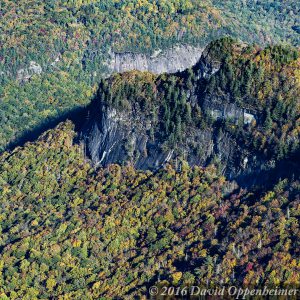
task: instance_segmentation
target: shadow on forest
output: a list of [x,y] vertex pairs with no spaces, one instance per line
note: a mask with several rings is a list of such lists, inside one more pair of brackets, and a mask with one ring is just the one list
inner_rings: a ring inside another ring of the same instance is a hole
[[252,172],[248,174],[238,176],[234,178],[240,187],[244,188],[248,188],[254,186],[256,186],[268,188],[282,179],[299,179],[300,175],[300,149],[294,153],[287,157],[281,160],[276,163],[276,167],[268,170],[263,170],[259,172]]
[[75,131],[78,132],[80,131],[82,125],[82,121],[86,118],[88,106],[86,107],[78,107],[64,113],[57,117],[54,117],[49,120],[43,122],[39,125],[34,128],[30,131],[25,132],[25,133],[14,141],[9,144],[5,149],[5,151],[9,151],[14,149],[15,147],[22,146],[26,143],[35,141],[42,133],[48,130],[55,128],[58,124],[67,120],[71,120],[75,125]]

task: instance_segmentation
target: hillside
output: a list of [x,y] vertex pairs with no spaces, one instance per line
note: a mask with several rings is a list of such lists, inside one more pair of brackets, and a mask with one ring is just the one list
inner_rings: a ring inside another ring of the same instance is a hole
[[35,142],[16,149],[10,153],[5,152],[0,157],[0,217],[1,221],[0,256],[0,293],[2,299],[96,299],[129,298],[147,296],[150,285],[225,285],[264,286],[294,285],[299,283],[299,212],[299,178],[281,181],[266,192],[238,190],[230,193],[232,185],[216,172],[213,166],[207,168],[197,167],[191,168],[184,162],[180,162],[180,170],[176,170],[170,165],[154,173],[147,171],[137,171],[131,166],[123,167],[115,165],[95,170],[84,157],[82,145],[74,144],[74,125],[68,121],[45,133]]
[[237,37],[244,41],[257,42],[263,44],[273,42],[287,42],[299,46],[300,36],[297,29],[300,25],[299,20],[299,4],[294,1],[241,1],[237,5],[236,1],[215,1],[207,0],[203,1],[185,0],[157,1],[127,1],[112,0],[106,1],[88,0],[28,1],[22,0],[16,3],[10,0],[4,0],[1,7],[1,26],[4,30],[1,36],[1,61],[6,70],[14,72],[21,65],[34,60],[40,64],[47,63],[48,59],[53,60],[59,55],[63,55],[63,59],[69,62],[77,58],[84,59],[86,67],[94,69],[110,48],[116,52],[151,52],[156,49],[169,47],[175,43],[204,44],[225,34]]
[[45,132],[35,141],[1,154],[0,159],[0,237],[0,291],[2,299],[99,299],[147,297],[149,286],[233,285],[242,286],[296,286],[299,282],[299,218],[300,214],[299,151],[299,51],[287,46],[260,47],[241,44],[230,37],[210,43],[206,48],[200,60],[193,68],[174,74],[155,75],[148,72],[133,71],[114,75],[101,81],[92,102],[71,115],[77,126],[68,120]]
[[[270,142],[277,153],[281,152],[280,156],[284,157],[287,152],[296,147],[298,141],[299,113],[299,53],[296,49],[286,46],[274,46],[263,49],[257,46],[246,46],[229,39],[223,39],[220,43],[214,42],[207,46],[199,63],[194,68],[176,75],[156,76],[140,75],[136,77],[134,72],[122,75],[116,75],[104,81],[109,88],[112,81],[118,82],[112,90],[113,98],[123,97],[122,101],[128,102],[126,93],[137,93],[131,83],[136,84],[142,90],[148,87],[143,85],[144,80],[154,87],[159,89],[159,95],[151,94],[146,95],[156,110],[156,104],[163,98],[167,106],[174,102],[176,95],[177,101],[188,101],[187,106],[178,110],[177,115],[196,103],[196,111],[205,115],[224,113],[217,107],[222,103],[229,109],[248,109],[248,112],[257,114],[258,125],[268,127],[268,130],[260,130],[255,132],[256,148],[267,148],[263,145]],[[0,105],[1,128],[0,133],[0,147],[4,149],[30,137],[30,133],[35,131],[42,132],[44,127],[48,124],[58,119],[62,120],[67,113],[72,114],[77,109],[88,105],[91,100],[101,97],[101,90],[96,95],[99,85],[86,83],[84,77],[63,71],[58,74],[50,74],[37,77],[22,85],[11,82],[0,87],[3,96]],[[193,121],[199,124],[201,118],[202,125],[206,128],[212,123],[199,115],[198,120],[193,117]],[[221,69],[208,79],[205,72],[215,71]],[[176,115],[171,115],[172,123],[176,121]],[[172,128],[174,132],[174,124],[170,123],[170,127],[165,133]],[[135,95],[143,100],[144,95]],[[268,122],[263,124],[269,114]],[[250,138],[247,143],[254,139]],[[140,84],[135,82],[141,80]],[[271,136],[267,136],[269,131]],[[100,90],[102,85],[100,81]],[[175,141],[173,136],[173,145]]]

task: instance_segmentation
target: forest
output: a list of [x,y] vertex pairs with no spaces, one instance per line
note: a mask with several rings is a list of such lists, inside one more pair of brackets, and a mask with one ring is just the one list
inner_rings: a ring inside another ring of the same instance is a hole
[[[197,79],[200,69],[199,64],[192,68],[179,74],[155,76],[150,74],[132,72],[114,75],[107,79],[99,79],[100,85],[88,83],[78,75],[62,72],[44,75],[22,85],[14,82],[1,86],[3,96],[0,106],[1,127],[0,134],[0,149],[4,150],[17,144],[21,137],[27,135],[36,128],[45,126],[50,122],[77,109],[87,107],[92,99],[102,99],[106,104],[121,108],[130,105],[132,101],[140,103],[142,113],[148,111],[157,111],[152,117],[155,124],[160,127],[161,134],[170,138],[172,147],[177,141],[177,137],[184,136],[187,131],[184,127],[195,127],[209,128],[213,121],[203,111],[203,99],[210,97],[226,98],[226,102],[259,112],[260,118],[250,132],[242,130],[246,143],[258,150],[276,152],[277,157],[283,158],[287,153],[295,151],[299,142],[299,86],[300,82],[299,63],[299,50],[290,46],[270,46],[263,48],[256,45],[244,45],[231,38],[225,38],[218,41],[210,43],[206,48],[209,63],[215,60],[221,62],[220,70],[208,79],[203,78]],[[192,93],[197,94],[198,99],[194,108],[188,100],[188,95]],[[229,131],[238,133],[241,126],[226,126],[229,124],[220,124]],[[158,118],[157,113],[161,114],[162,118]],[[110,101],[105,100],[107,94]],[[162,124],[158,124],[156,120],[160,120]]]
[[282,179],[270,189],[263,192],[242,190],[228,192],[230,184],[214,167],[189,167],[183,160],[179,171],[169,165],[155,173],[148,171],[138,171],[131,166],[123,167],[115,165],[95,170],[84,157],[82,146],[73,143],[75,126],[68,121],[45,133],[35,142],[2,154],[0,158],[1,225],[0,286],[1,299],[39,299],[43,298],[72,299],[112,299],[117,295],[122,298],[146,297],[150,285],[167,286],[213,286],[218,285],[293,286],[300,281],[299,240],[300,184],[298,179]]
[[[300,75],[299,71],[300,57],[299,52],[296,48],[285,46],[275,46],[263,48],[251,45],[244,45],[231,38],[223,38],[208,45],[204,53],[204,57],[194,67],[182,72],[175,74],[157,76],[146,72],[129,72],[122,74],[116,74],[107,79],[101,81],[99,89],[90,109],[97,112],[102,105],[115,108],[119,111],[127,112],[132,110],[143,118],[147,118],[153,125],[149,131],[149,135],[165,142],[166,148],[173,149],[180,146],[185,147],[190,143],[198,143],[190,140],[195,131],[209,129],[217,127],[239,140],[240,144],[247,146],[253,154],[260,153],[269,158],[280,160],[296,152],[299,147],[300,121]],[[241,120],[230,116],[222,119],[212,117],[210,108],[204,107],[211,104],[213,99],[217,99],[220,107],[230,105],[253,112],[257,119],[250,124],[246,124]],[[219,62],[218,72],[206,78],[201,75],[202,69],[216,61]]]

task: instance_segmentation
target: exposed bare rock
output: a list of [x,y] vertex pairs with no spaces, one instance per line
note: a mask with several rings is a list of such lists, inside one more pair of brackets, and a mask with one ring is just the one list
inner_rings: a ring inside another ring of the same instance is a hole
[[[222,162],[222,172],[232,179],[251,173],[254,170],[261,171],[264,167],[264,163],[257,157],[253,156],[245,149],[228,133],[220,131],[216,128],[198,129],[189,132],[187,142],[190,146],[174,149],[165,149],[163,146],[164,141],[159,139],[152,139],[148,132],[149,120],[143,115],[139,115],[131,109],[125,111],[121,111],[104,106],[98,107],[91,107],[92,117],[85,125],[82,132],[82,136],[86,145],[87,153],[93,162],[94,166],[106,166],[112,163],[118,163],[123,164],[130,163],[139,169],[148,169],[155,170],[170,161],[176,165],[178,156],[188,161],[190,165],[200,165],[204,166],[215,160]],[[198,152],[191,146],[196,144],[198,145]],[[219,108],[221,112],[222,104]]]
[[[193,108],[199,105],[204,116],[211,117],[216,121],[213,126],[202,127],[190,126],[184,133],[184,143],[178,143],[173,147],[169,147],[167,141],[168,137],[157,134],[157,128],[151,114],[146,113],[135,105],[135,101],[129,102],[120,109],[111,107],[106,103],[101,101],[101,97],[92,103],[89,109],[90,117],[84,126],[81,134],[85,142],[88,156],[92,159],[95,166],[105,166],[111,163],[125,164],[130,163],[139,169],[149,169],[154,170],[169,162],[176,164],[180,159],[184,159],[191,165],[197,165],[206,166],[213,162],[217,164],[222,172],[232,179],[246,180],[246,184],[251,184],[247,176],[254,172],[258,173],[268,169],[268,162],[260,155],[253,155],[252,150],[239,142],[237,138],[227,131],[223,131],[220,125],[223,121],[233,124],[244,124],[246,129],[250,131],[255,122],[261,122],[260,111],[231,101],[231,96],[221,93],[212,93],[200,92],[198,88],[214,74],[219,71],[222,63],[205,50],[193,68],[196,84],[185,90],[186,99]],[[135,57],[131,53],[123,62],[119,61],[113,65],[119,73],[128,68],[140,68],[140,70],[151,70],[146,56]],[[157,53],[151,59],[165,58],[165,54]],[[161,101],[157,101],[155,111],[161,111]],[[164,70],[156,68],[155,73],[162,72]],[[185,76],[189,73],[184,72],[178,75]],[[162,64],[165,69],[169,64]]]
[[173,73],[178,71],[182,71],[187,68],[191,67],[197,63],[200,58],[204,48],[187,45],[181,45],[169,49],[165,51],[158,50],[151,55],[142,54],[136,53],[110,53],[111,58],[106,63],[110,71],[119,73],[132,70],[147,71],[151,72],[155,74],[168,73]]
[[[120,73],[131,70],[148,71],[155,74],[170,73],[174,73],[178,71],[182,71],[196,64],[202,55],[203,48],[189,45],[179,45],[164,51],[160,50],[155,51],[152,55],[148,55],[140,53],[132,53],[128,52],[124,53],[118,53],[110,52],[108,60],[104,62],[108,69],[108,74],[100,74],[105,77],[106,77],[115,72]],[[42,74],[43,70],[42,66],[35,61],[31,61],[28,66],[17,70],[16,79],[20,82],[27,82],[33,75],[38,74],[38,75]],[[61,60],[61,54],[58,54],[51,63],[44,68],[51,67],[56,67]],[[99,73],[95,70],[92,75],[95,76]],[[208,74],[210,70],[206,70]]]
[[36,74],[40,75],[43,71],[42,67],[36,62],[34,61],[30,61],[29,66],[25,68],[19,69],[17,72],[17,78],[16,76],[17,81],[21,81],[25,82],[29,80],[34,74]]
[[219,97],[213,96],[209,96],[204,99],[203,103],[203,107],[206,113],[211,115],[214,120],[220,119],[233,121],[236,125],[240,121],[246,124],[250,124],[257,121],[257,117],[254,112],[247,110],[249,109],[238,107],[235,103],[230,103],[228,97],[224,96],[223,97],[217,96]]

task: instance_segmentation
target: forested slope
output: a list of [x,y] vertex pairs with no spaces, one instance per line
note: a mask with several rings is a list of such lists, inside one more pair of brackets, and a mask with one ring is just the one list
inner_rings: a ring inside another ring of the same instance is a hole
[[299,283],[299,233],[299,216],[300,212],[299,185],[297,178],[281,181],[266,192],[256,191],[252,193],[241,190],[228,194],[231,185],[211,166],[206,169],[199,167],[190,168],[184,161],[177,172],[170,164],[156,173],[137,171],[130,166],[111,165],[107,168],[94,170],[84,157],[82,146],[73,143],[74,134],[72,122],[66,122],[42,135],[36,142],[0,155],[0,217],[1,221],[0,256],[0,291],[2,299],[35,299],[48,298],[71,299],[92,299],[147,295],[149,285],[241,285],[294,285]]
[[[1,56],[2,65],[9,67],[11,71],[16,71],[16,67],[31,60],[36,60],[40,63],[46,62],[50,59],[55,59],[57,54],[65,55],[65,59],[70,61],[85,54],[86,58],[99,59],[110,48],[115,51],[121,52],[128,51],[151,51],[155,49],[168,47],[177,42],[182,43],[198,43],[205,44],[223,34],[231,34],[245,41],[262,43],[269,42],[289,42],[293,44],[299,44],[299,4],[294,1],[243,1],[236,3],[236,1],[204,1],[182,0],[160,1],[122,1],[116,0],[102,1],[92,0],[26,1],[22,0],[17,3],[10,0],[3,0],[1,7],[1,23],[3,30],[1,37]],[[93,65],[95,62],[87,59],[87,63]]]

